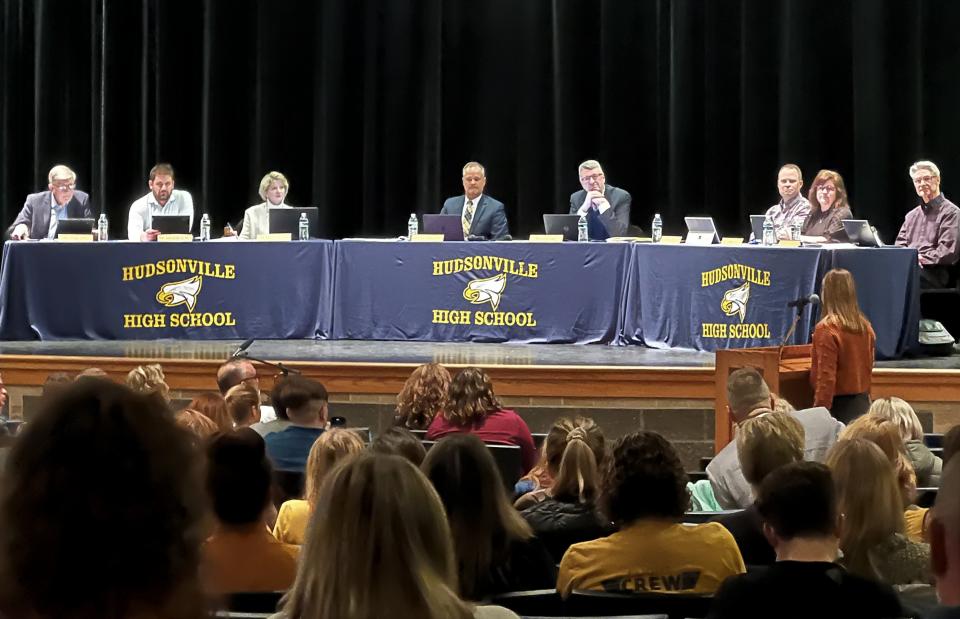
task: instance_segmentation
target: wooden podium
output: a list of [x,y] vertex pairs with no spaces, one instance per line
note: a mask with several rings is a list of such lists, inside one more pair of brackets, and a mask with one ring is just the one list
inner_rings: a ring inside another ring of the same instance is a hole
[[789,401],[798,410],[812,406],[813,394],[809,379],[811,363],[811,344],[786,346],[782,350],[782,355],[778,354],[779,347],[764,347],[741,349],[721,349],[716,352],[715,370],[715,453],[717,453],[733,439],[733,423],[727,409],[727,392],[726,385],[729,374],[736,369],[747,367],[756,368],[763,376],[771,392]]

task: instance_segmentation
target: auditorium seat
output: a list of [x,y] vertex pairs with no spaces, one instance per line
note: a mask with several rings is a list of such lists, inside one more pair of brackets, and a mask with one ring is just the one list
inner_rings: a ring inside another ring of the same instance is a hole
[[541,449],[547,435],[546,433],[531,433],[536,449],[539,450]]
[[560,617],[565,616],[564,602],[555,589],[537,590],[514,592],[492,596],[490,604],[505,607],[523,617]]
[[285,592],[281,591],[275,592],[246,592],[234,593],[227,596],[226,604],[228,612],[251,613],[276,613],[279,601]]
[[923,441],[926,446],[930,448],[943,448],[943,434],[937,433],[925,433],[924,436]]
[[[493,456],[497,469],[508,492],[513,497],[514,485],[518,481],[522,474],[522,465],[521,452],[518,446],[512,445],[485,443]],[[437,441],[431,441],[423,440],[421,443],[428,452]]]
[[920,507],[932,507],[936,499],[938,488],[934,487],[918,487],[916,490],[916,504]]
[[705,471],[707,467],[710,463],[712,461],[713,457],[701,457],[699,462],[700,464],[700,470]]
[[574,617],[593,616],[656,615],[665,616],[669,619],[690,619],[707,617],[712,601],[712,596],[673,593],[667,594],[645,593],[615,593],[596,591],[575,590],[566,601],[566,609],[569,615]]
[[706,480],[708,479],[707,473],[704,471],[695,471],[691,472],[687,472],[688,478],[691,483],[696,483],[697,481]]
[[736,509],[732,510],[708,511],[699,512],[691,511],[685,513],[681,521],[690,524],[699,524],[707,522],[715,517],[736,513],[743,510]]
[[364,444],[369,445],[372,440],[372,433],[370,427],[347,427],[347,429],[359,435],[362,440],[363,440]]
[[943,456],[943,448],[941,447],[936,447],[934,448],[930,448],[930,452],[934,455],[940,458],[944,457]]

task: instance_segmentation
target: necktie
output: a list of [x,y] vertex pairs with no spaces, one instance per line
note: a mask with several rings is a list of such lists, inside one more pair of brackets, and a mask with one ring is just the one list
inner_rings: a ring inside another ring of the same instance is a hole
[[472,200],[468,200],[463,211],[462,218],[462,225],[465,239],[469,234],[474,214],[474,205]]

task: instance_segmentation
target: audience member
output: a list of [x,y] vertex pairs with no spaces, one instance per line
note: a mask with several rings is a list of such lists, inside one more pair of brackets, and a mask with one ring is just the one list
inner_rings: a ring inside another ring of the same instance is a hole
[[370,444],[370,450],[376,453],[401,456],[409,460],[417,467],[421,465],[426,455],[426,451],[421,441],[406,428],[399,426],[394,426],[380,433]]
[[943,440],[943,445],[942,460],[944,469],[949,460],[960,450],[960,425],[956,425],[948,430],[944,435]]
[[744,572],[745,567],[733,536],[719,523],[687,525],[680,522],[690,502],[687,487],[687,475],[673,446],[660,435],[652,432],[640,431],[617,440],[605,469],[601,502],[606,515],[621,529],[608,537],[572,545],[560,563],[557,591],[566,598],[573,589],[597,589],[615,591],[710,594],[729,576]]
[[67,372],[53,372],[47,376],[43,384],[41,396],[45,398],[50,398],[64,391],[68,386],[72,384],[73,380]]
[[127,374],[126,381],[126,385],[135,392],[148,395],[154,395],[162,399],[164,403],[169,404],[170,400],[169,389],[162,368],[159,364],[149,364],[136,367]]
[[447,408],[433,419],[426,434],[427,440],[436,440],[453,433],[473,433],[485,442],[518,445],[521,451],[523,475],[535,465],[537,456],[531,433],[525,421],[512,410],[504,409],[495,395],[491,381],[487,374],[481,368],[469,367],[460,371],[450,384]]
[[215,530],[203,546],[203,582],[208,593],[217,595],[238,592],[276,591],[288,589],[292,584],[296,573],[297,547],[282,543],[273,537],[266,526],[263,515],[270,501],[271,468],[266,456],[262,437],[248,427],[238,431],[222,434],[212,440],[207,450],[208,460],[207,486],[216,520]]
[[82,381],[45,404],[43,412],[32,421],[13,448],[0,487],[0,614],[6,617],[30,617],[36,619],[128,619],[133,617],[198,618],[205,615],[205,603],[197,576],[203,535],[204,497],[201,456],[192,446],[188,433],[177,427],[160,400],[136,394],[125,387],[103,381]]
[[[774,412],[748,419],[739,426],[736,443],[743,474],[756,496],[763,481],[768,475],[781,466],[803,460],[805,439],[803,426],[793,417],[786,413]],[[718,517],[714,519],[728,529],[734,537],[746,565],[770,565],[776,560],[774,549],[764,535],[759,512],[755,502],[742,511]]]
[[821,294],[822,300],[822,317],[815,327],[812,340],[812,359],[810,379],[814,392],[814,405],[827,408],[835,418],[846,423],[867,412],[870,405],[869,393],[871,385],[876,338],[872,325],[859,308],[854,280],[850,272],[843,269],[831,269],[823,278]]
[[816,243],[850,242],[842,223],[843,219],[853,219],[843,179],[839,173],[831,170],[820,170],[814,180],[808,193],[808,200],[812,207],[800,230],[803,241]]
[[198,411],[188,408],[175,412],[174,417],[177,424],[195,436],[198,444],[202,444],[208,439],[214,435],[222,432],[211,419]]
[[436,415],[443,411],[446,406],[448,389],[451,381],[450,372],[440,363],[428,363],[417,367],[410,375],[397,397],[396,414],[395,418],[396,424],[410,429],[423,430],[428,428]]
[[218,393],[208,392],[199,394],[192,399],[186,408],[199,412],[210,419],[221,432],[228,432],[234,429],[232,418],[229,413],[223,396]]
[[573,419],[561,417],[556,419],[544,439],[540,459],[533,469],[516,484],[515,489],[530,487],[525,482],[535,486],[526,491],[515,501],[514,506],[518,509],[523,510],[550,497],[549,491],[559,471],[562,460],[575,429],[582,428],[585,432],[574,435],[586,441],[593,453],[599,471],[606,458],[606,443],[601,428],[591,419],[580,417]]
[[[227,392],[233,387],[240,384],[245,384],[252,387],[260,398],[261,392],[258,372],[252,362],[245,358],[234,358],[224,363],[218,368],[217,377],[218,388],[222,396],[226,396]],[[261,421],[254,425],[253,429],[263,436],[271,431],[284,428],[270,426],[271,422],[279,418],[272,407],[261,403]]]
[[840,433],[840,440],[851,440],[857,438],[861,438],[876,444],[894,467],[901,496],[902,503],[905,507],[912,504],[917,486],[915,473],[906,454],[896,425],[886,419],[876,415],[868,414],[855,420]]
[[259,394],[253,386],[241,383],[229,389],[224,399],[224,405],[233,428],[251,427],[260,421],[262,414]]
[[474,435],[458,434],[439,441],[427,454],[421,468],[436,488],[448,516],[457,560],[461,595],[466,599],[480,600],[494,594],[516,591],[551,588],[557,579],[554,564],[542,543],[534,536],[530,527],[510,503],[494,461],[487,447]]
[[389,617],[415,617],[425,619],[515,619],[516,615],[499,607],[471,607],[457,596],[457,575],[450,530],[438,495],[421,473],[402,457],[364,453],[340,463],[326,478],[320,490],[315,516],[310,523],[295,584],[282,601],[280,619],[335,619]]
[[820,463],[800,462],[785,465],[771,472],[760,485],[757,498],[757,509],[763,522],[764,533],[776,552],[777,561],[770,568],[728,578],[717,592],[708,619],[746,619],[776,617],[780,619],[809,619],[815,617],[823,619],[887,619],[903,615],[900,603],[892,587],[850,573],[835,562],[839,552],[839,537],[843,519],[837,505],[833,483],[829,469]]
[[[728,412],[735,424],[739,424],[750,418],[764,414],[776,407],[784,411],[784,403],[777,404],[778,398],[772,394],[760,373],[755,368],[741,368],[731,373],[727,381]],[[735,442],[730,442],[711,461],[706,468],[716,501],[725,509],[744,509],[753,504],[753,496],[751,487],[744,477]],[[822,462],[843,428],[843,424],[834,419],[825,408],[818,407],[787,413],[802,424],[804,431],[804,460]]]
[[108,373],[100,368],[94,367],[90,367],[79,372],[76,376],[74,380],[79,382],[84,379],[94,379],[111,380]]
[[960,619],[960,460],[947,458],[941,479],[941,484],[933,511],[930,527],[932,570],[935,577],[937,593],[941,603],[944,607],[928,615],[929,619]]
[[929,545],[910,541],[906,536],[902,501],[896,478],[895,470],[890,461],[877,445],[864,439],[840,440],[830,452],[827,459],[835,483],[840,511],[844,514],[840,543],[843,554],[842,563],[850,572],[894,585],[931,582]]
[[316,381],[295,375],[281,379],[282,405],[290,425],[283,430],[268,434],[264,437],[268,455],[277,469],[285,471],[304,471],[309,453],[316,439],[324,432],[328,418],[328,395],[324,386]]
[[283,543],[299,545],[304,543],[306,526],[319,498],[319,489],[324,478],[340,460],[363,451],[365,446],[363,442],[355,432],[340,428],[333,428],[320,435],[310,450],[306,465],[304,498],[285,501],[282,505],[273,532],[274,536]]
[[600,492],[600,468],[605,462],[605,446],[602,432],[592,419],[579,417],[574,421],[563,417],[553,424],[550,432],[558,432],[569,427],[562,441],[565,446],[551,487],[532,492],[518,500],[516,505],[527,504],[522,515],[537,536],[545,545],[557,564],[571,544],[591,540],[608,535],[614,531],[609,521],[598,509],[597,502]]
[[888,420],[896,425],[908,457],[916,475],[916,484],[923,487],[938,486],[943,463],[941,459],[933,454],[923,441],[924,434],[920,421],[912,407],[905,400],[895,397],[877,399],[870,406],[869,413]]

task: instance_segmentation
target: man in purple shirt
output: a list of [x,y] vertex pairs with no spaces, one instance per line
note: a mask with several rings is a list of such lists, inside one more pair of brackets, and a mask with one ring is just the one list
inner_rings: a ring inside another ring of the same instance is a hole
[[932,161],[919,161],[910,166],[909,173],[921,202],[907,214],[897,237],[895,245],[916,248],[921,269],[921,287],[934,288],[947,286],[950,278],[948,267],[956,263],[960,257],[960,247],[958,243],[958,227],[960,223],[960,209],[940,193],[940,170]]

